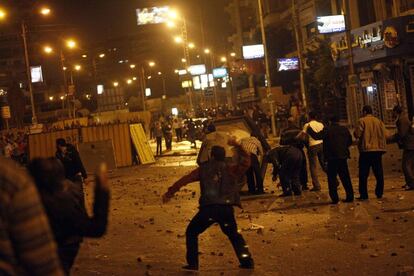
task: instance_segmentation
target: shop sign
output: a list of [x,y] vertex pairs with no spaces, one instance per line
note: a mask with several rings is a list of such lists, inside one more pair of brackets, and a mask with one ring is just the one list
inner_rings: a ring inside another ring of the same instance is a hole
[[397,47],[400,43],[398,35],[398,33],[395,27],[391,26],[388,26],[384,31],[384,43],[387,48],[393,48]]

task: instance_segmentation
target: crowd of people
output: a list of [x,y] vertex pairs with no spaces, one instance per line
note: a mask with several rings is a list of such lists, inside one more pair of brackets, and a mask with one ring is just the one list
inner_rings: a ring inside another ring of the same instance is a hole
[[16,161],[22,164],[26,164],[28,159],[28,137],[27,133],[22,131],[16,132],[9,131],[5,131],[0,133],[0,155],[5,157]]

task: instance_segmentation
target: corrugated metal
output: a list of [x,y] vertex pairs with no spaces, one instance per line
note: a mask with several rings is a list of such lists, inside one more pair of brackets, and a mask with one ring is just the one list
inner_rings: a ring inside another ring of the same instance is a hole
[[92,127],[82,128],[81,130],[82,142],[92,142],[109,140],[113,140],[113,146],[115,154],[116,163],[117,167],[121,167],[132,166],[131,138],[128,124],[119,124],[117,125],[109,125]]
[[55,156],[56,148],[56,139],[63,138],[69,143],[73,144],[76,146],[79,142],[79,129],[72,129],[70,130],[66,130],[54,132],[38,134],[29,135],[29,153],[30,159],[39,158],[37,157],[44,158],[51,157]]

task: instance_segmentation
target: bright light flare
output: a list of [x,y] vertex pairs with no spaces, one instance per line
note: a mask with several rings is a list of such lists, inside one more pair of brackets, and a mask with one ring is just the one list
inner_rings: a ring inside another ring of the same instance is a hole
[[75,65],[74,68],[76,71],[80,71],[82,68],[82,66],[80,65]]
[[128,85],[132,84],[133,80],[131,79],[129,79],[126,81]]
[[71,40],[67,40],[66,42],[66,46],[71,49],[73,49],[77,47],[77,44],[75,40],[69,39]]
[[6,11],[2,8],[0,8],[0,20],[4,20],[7,16],[7,15]]
[[136,67],[136,65],[135,64],[131,64],[130,67],[131,69],[135,69]]
[[87,58],[87,56],[88,55],[84,54],[83,53],[82,58]]
[[221,56],[221,60],[220,58],[221,62],[227,62],[227,58],[223,56],[222,58]]
[[236,53],[234,52],[233,52],[229,55],[232,57],[236,57]]
[[113,86],[116,87],[120,86],[119,85],[119,83],[117,82],[113,82]]
[[181,61],[182,63],[186,63],[188,61],[184,58],[182,58]]
[[162,72],[158,72],[158,75],[162,75]]
[[183,38],[179,36],[178,36],[174,38],[175,43],[179,44],[182,43],[183,43]]
[[175,10],[170,10],[168,14],[169,18],[174,19],[178,19],[179,15],[179,13]]
[[44,7],[40,9],[40,14],[44,15],[42,16],[47,16],[51,14],[51,9],[47,7]]
[[104,58],[105,56],[104,52],[103,54],[102,52],[100,55],[99,53],[99,58]]
[[194,49],[195,48],[195,44],[193,43],[189,43],[188,46],[190,49]]
[[156,65],[155,62],[152,61],[147,64],[151,67],[154,67]]
[[175,28],[176,26],[176,24],[175,23],[171,21],[167,21],[166,24],[167,27],[171,29]]
[[43,50],[46,54],[50,54],[53,53],[53,48],[49,46],[45,46],[43,49]]
[[208,49],[204,49],[204,53],[206,54],[210,54],[211,53],[210,49],[206,48]]

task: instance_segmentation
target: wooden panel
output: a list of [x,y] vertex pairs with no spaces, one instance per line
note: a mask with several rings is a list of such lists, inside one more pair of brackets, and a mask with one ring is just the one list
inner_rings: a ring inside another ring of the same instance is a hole
[[141,164],[150,164],[155,163],[155,160],[154,155],[146,137],[142,124],[133,124],[135,125],[130,125],[130,129],[131,137],[139,158]]
[[107,125],[94,127],[82,128],[82,137],[84,143],[95,142],[108,140],[112,140],[113,144],[115,158],[117,167],[124,167],[132,165],[132,161],[131,144],[128,124],[119,124],[117,125]]
[[74,129],[70,130],[67,130],[54,132],[37,134],[29,135],[29,155],[30,159],[39,158],[46,158],[55,156],[56,148],[56,139],[63,138],[69,143],[73,144],[73,145],[77,146],[79,142],[79,133],[78,129]]

